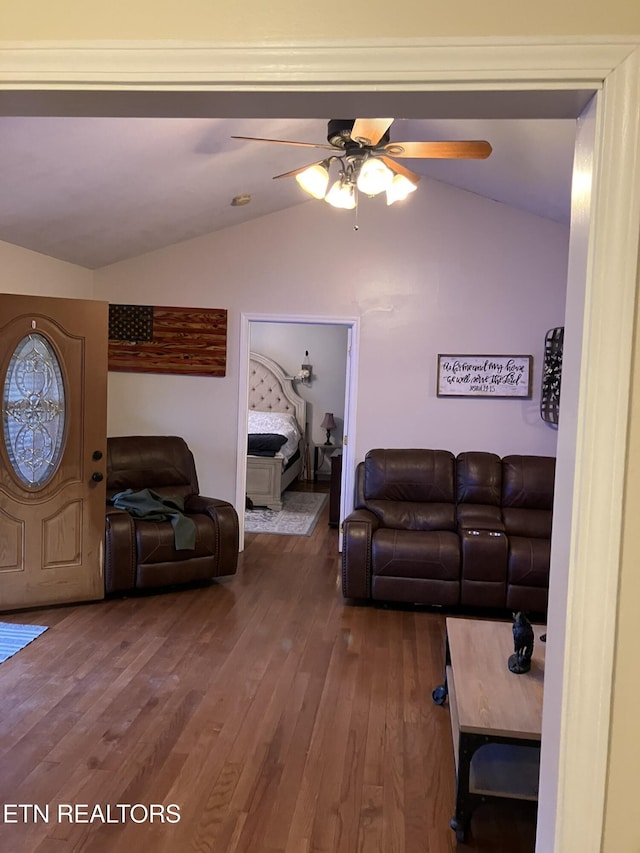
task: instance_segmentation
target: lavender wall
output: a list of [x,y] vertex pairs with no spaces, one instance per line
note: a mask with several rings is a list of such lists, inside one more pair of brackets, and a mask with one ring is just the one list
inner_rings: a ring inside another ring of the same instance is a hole
[[[563,324],[569,228],[443,184],[425,179],[406,205],[387,208],[381,199],[363,200],[355,232],[353,214],[312,200],[298,207],[99,270],[95,274],[95,297],[111,301],[228,308],[229,314],[227,377],[220,379],[111,373],[109,381],[109,434],[167,432],[182,433],[195,451],[203,490],[235,501],[240,313],[360,319],[360,337],[355,455],[358,460],[373,446],[414,446],[447,448],[455,453],[465,449],[544,454],[555,454],[556,434],[538,415],[544,335],[548,328]],[[533,398],[529,400],[442,399],[435,395],[438,352],[531,354],[534,358]]]
[[0,292],[7,293],[86,299],[91,299],[93,295],[93,272],[73,264],[55,259],[5,242],[0,241]]

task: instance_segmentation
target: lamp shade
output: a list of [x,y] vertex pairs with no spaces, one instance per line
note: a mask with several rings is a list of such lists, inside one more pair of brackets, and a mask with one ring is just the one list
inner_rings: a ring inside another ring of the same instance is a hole
[[396,174],[391,183],[386,189],[387,205],[406,199],[408,195],[416,190],[417,186],[403,175]]
[[354,209],[356,205],[354,190],[353,186],[347,182],[341,180],[337,180],[333,185],[325,197],[325,201],[334,207],[344,209]]
[[357,180],[357,186],[360,191],[370,196],[376,195],[387,189],[393,180],[393,172],[386,166],[382,160],[375,158],[368,158],[363,164],[360,170]]
[[336,425],[333,413],[328,412],[324,414],[324,416],[320,427],[326,430],[332,430],[336,429]]
[[318,199],[324,198],[329,178],[329,172],[324,162],[311,166],[296,176],[296,180],[301,187],[307,192]]

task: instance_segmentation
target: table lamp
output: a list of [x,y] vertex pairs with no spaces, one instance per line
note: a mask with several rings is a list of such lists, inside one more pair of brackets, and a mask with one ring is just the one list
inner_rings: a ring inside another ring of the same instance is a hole
[[324,414],[320,427],[326,430],[326,438],[325,445],[331,445],[331,431],[336,429],[336,425],[333,413],[328,412]]

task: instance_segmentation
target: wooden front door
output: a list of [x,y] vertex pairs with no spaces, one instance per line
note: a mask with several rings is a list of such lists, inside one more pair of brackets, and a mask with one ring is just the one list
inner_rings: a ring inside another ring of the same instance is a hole
[[105,518],[106,410],[108,303],[0,294],[0,392],[2,396],[2,423],[0,429],[0,610],[104,598],[103,551]]

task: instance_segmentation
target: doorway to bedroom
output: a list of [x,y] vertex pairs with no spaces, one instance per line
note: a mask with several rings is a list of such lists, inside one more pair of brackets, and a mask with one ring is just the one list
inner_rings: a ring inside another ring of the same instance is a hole
[[[243,315],[241,330],[240,377],[245,378],[246,386],[239,396],[239,426],[238,447],[246,450],[238,453],[237,494],[245,493],[247,506],[251,506],[257,488],[258,501],[262,501],[260,487],[268,476],[270,490],[272,477],[263,471],[270,463],[246,453],[249,411],[261,407],[262,392],[256,397],[251,378],[252,354],[274,366],[274,376],[268,375],[268,383],[283,383],[283,396],[292,393],[294,402],[301,401],[300,428],[301,437],[299,471],[292,480],[283,474],[283,494],[300,489],[306,491],[330,491],[329,521],[339,530],[341,519],[351,510],[353,487],[352,463],[350,457],[354,437],[355,411],[354,393],[357,361],[356,352],[358,319],[349,318],[302,317]],[[273,401],[264,401],[261,408],[272,409]],[[284,409],[289,410],[289,403],[285,401]],[[341,548],[341,533],[337,540]]]

